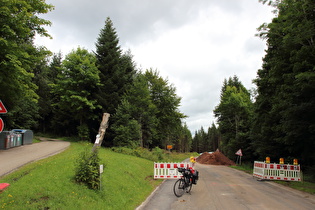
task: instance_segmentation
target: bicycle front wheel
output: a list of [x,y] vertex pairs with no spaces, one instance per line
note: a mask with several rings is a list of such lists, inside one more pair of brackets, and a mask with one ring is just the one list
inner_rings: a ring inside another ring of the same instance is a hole
[[192,185],[192,178],[186,178],[186,184],[187,182],[185,189],[186,193],[189,193],[191,191]]
[[185,190],[185,183],[183,179],[180,179],[175,182],[173,190],[174,190],[174,194],[178,197],[180,197],[184,194]]

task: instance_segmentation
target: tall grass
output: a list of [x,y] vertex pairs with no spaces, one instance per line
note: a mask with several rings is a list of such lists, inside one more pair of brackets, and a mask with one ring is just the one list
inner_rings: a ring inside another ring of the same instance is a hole
[[125,147],[113,147],[112,150],[113,151],[120,153],[129,155],[143,158],[156,162],[180,162],[190,157],[191,156],[198,156],[199,154],[195,152],[193,153],[185,153],[169,152],[161,149],[157,147],[151,150],[144,148],[139,147],[134,149]]
[[0,179],[0,183],[9,183],[10,187],[0,194],[0,208],[9,209],[132,209],[141,204],[157,185],[161,184],[161,180],[153,180],[153,162],[142,158],[116,153],[108,149],[103,148],[99,150],[99,155],[101,159],[101,163],[105,165],[104,172],[101,177],[101,190],[92,190],[83,185],[76,184],[74,180],[75,166],[75,162],[78,157],[87,147],[92,148],[92,144],[82,143],[72,143],[70,147],[62,153],[28,165],[19,170]]

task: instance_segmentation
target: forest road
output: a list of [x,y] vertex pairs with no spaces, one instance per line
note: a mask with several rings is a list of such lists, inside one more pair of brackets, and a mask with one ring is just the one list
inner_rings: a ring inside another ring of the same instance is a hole
[[63,151],[70,146],[70,142],[55,140],[52,139],[50,140],[45,139],[41,142],[28,145],[24,145],[6,150],[0,150],[0,177],[1,177],[14,171],[24,165],[28,163],[48,157],[54,155]]
[[194,166],[199,172],[199,178],[197,185],[193,185],[192,189],[190,194],[185,193],[182,197],[178,198],[173,194],[173,185],[176,180],[167,180],[156,190],[152,196],[137,209],[140,210],[166,210],[164,209],[181,210],[183,209],[188,210],[200,209],[213,210],[227,210],[231,209],[236,210],[252,209],[256,210],[269,209],[286,210],[290,209],[299,210],[315,209],[315,196],[310,194],[298,191],[275,183],[271,181],[258,181],[250,175],[232,168],[225,166],[220,166],[197,164]]

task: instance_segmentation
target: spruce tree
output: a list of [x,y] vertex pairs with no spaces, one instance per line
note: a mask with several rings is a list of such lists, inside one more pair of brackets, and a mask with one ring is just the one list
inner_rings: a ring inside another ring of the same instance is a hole
[[[132,56],[129,50],[123,54],[119,44],[119,39],[115,29],[113,23],[109,17],[105,20],[105,25],[103,29],[101,29],[96,45],[96,50],[97,66],[99,70],[100,74],[100,85],[96,91],[95,96],[101,108],[95,111],[100,117],[103,116],[99,113],[108,113],[114,116],[118,107],[121,102],[123,96],[128,89],[132,83],[133,77],[136,71],[135,69],[135,65],[132,60]],[[111,118],[109,123],[109,127],[106,134],[104,143],[111,145],[114,135],[111,125],[115,123],[115,118]],[[94,122],[97,129],[98,122]]]
[[314,14],[315,6],[315,2],[311,0],[296,1],[290,0],[284,0],[282,1],[272,1],[276,7],[278,16],[272,20],[270,24],[263,24],[260,28],[260,37],[267,40],[268,47],[262,68],[258,72],[256,82],[258,89],[258,96],[255,105],[255,110],[256,114],[254,123],[253,134],[254,143],[257,153],[261,156],[270,156],[275,159],[281,157],[296,158],[300,158],[302,163],[308,165],[314,165],[315,157],[313,150],[315,146],[314,136],[315,120],[315,95],[315,73],[314,69],[315,63],[315,50],[314,46],[315,32],[315,18]]

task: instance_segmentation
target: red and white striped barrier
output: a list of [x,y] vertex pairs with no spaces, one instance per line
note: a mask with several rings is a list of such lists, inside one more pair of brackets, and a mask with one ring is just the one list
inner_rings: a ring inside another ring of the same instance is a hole
[[181,177],[183,175],[179,172],[178,172],[177,168],[183,168],[192,167],[192,163],[188,162],[184,162],[186,163],[154,163],[154,179],[176,179]]
[[256,161],[254,163],[254,167],[253,176],[259,179],[264,180],[274,180],[295,181],[301,181],[301,176],[300,165],[280,164],[278,164],[274,163],[274,164]]

